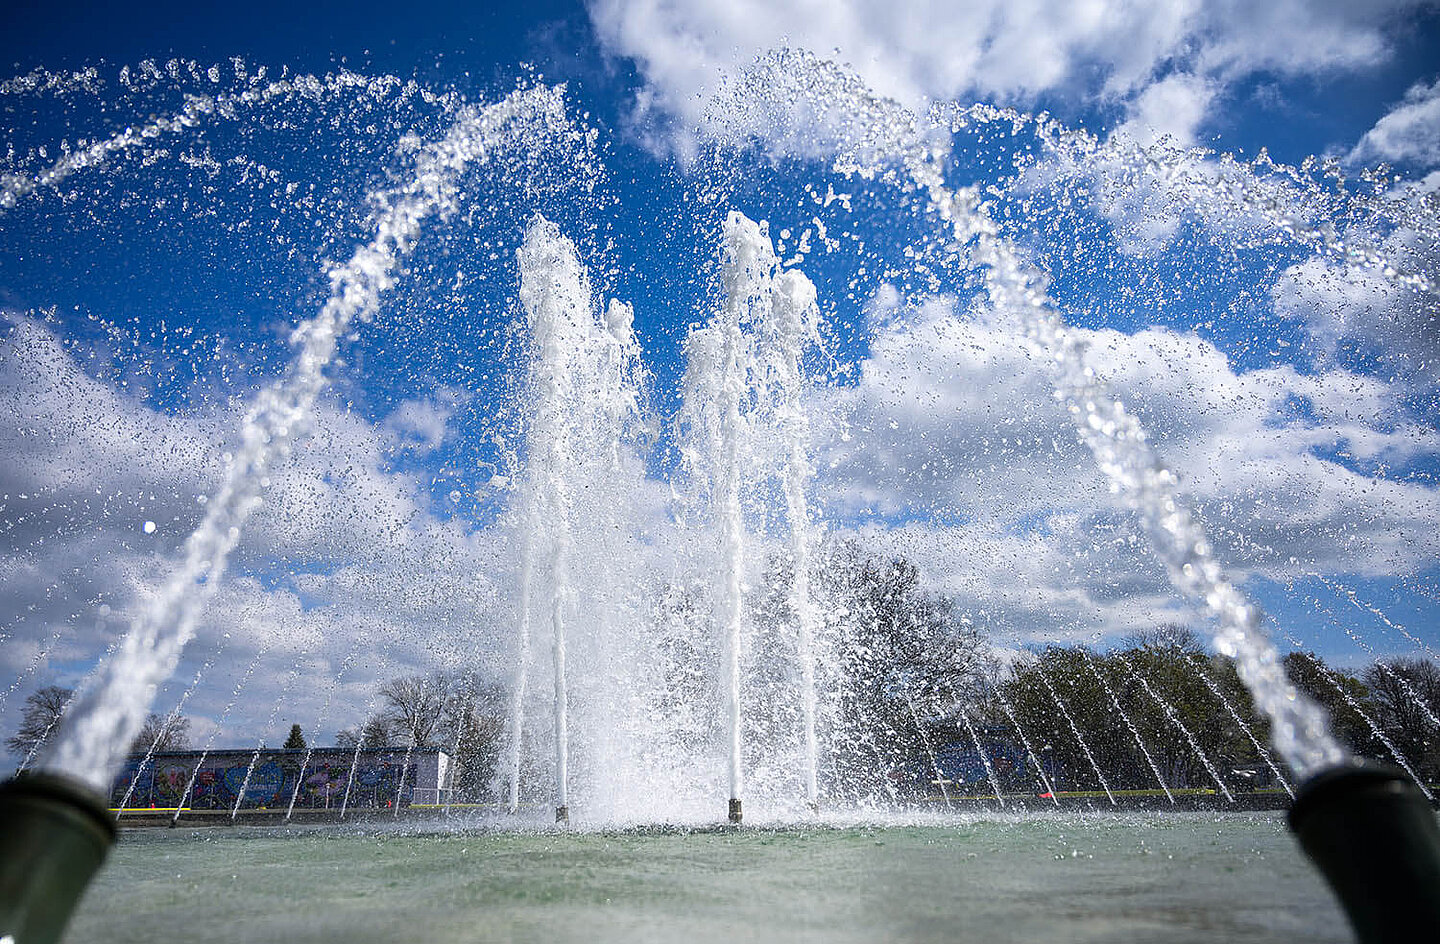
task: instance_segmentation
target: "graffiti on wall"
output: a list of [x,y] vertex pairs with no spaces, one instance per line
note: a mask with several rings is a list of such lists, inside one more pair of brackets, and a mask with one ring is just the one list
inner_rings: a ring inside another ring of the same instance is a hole
[[234,751],[204,755],[197,753],[130,757],[113,785],[111,803],[117,807],[129,791],[127,809],[174,808],[190,790],[185,806],[191,809],[234,809],[241,795],[240,809],[270,809],[289,806],[293,795],[297,809],[334,808],[344,803],[352,808],[389,808],[399,799],[401,805],[409,804],[414,792],[416,767],[413,763],[406,766],[403,752],[363,752],[357,762],[351,751],[313,752],[307,764],[303,752],[278,751],[260,753]]

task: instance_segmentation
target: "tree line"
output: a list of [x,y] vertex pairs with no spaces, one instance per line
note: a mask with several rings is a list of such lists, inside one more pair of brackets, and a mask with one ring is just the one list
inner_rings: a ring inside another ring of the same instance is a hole
[[[1271,749],[1268,723],[1257,712],[1230,659],[1208,652],[1197,634],[1183,626],[1160,626],[1107,650],[1059,643],[1031,649],[1002,665],[986,633],[948,597],[927,589],[915,564],[902,557],[873,555],[851,540],[830,543],[812,580],[823,617],[817,629],[817,687],[823,709],[817,721],[826,759],[821,772],[823,793],[836,798],[901,797],[933,791],[957,756],[991,761],[985,780],[972,777],[952,790],[1030,792],[1048,783],[1061,790],[1219,789],[1275,788],[1279,778],[1292,776]],[[394,678],[381,685],[373,714],[336,735],[336,747],[441,749],[456,759],[455,799],[465,801],[499,800],[498,763],[505,746],[509,699],[508,685],[473,672],[436,672]],[[1356,669],[1330,664],[1313,652],[1296,651],[1281,660],[1291,684],[1325,708],[1335,737],[1355,754],[1408,765],[1422,780],[1440,781],[1440,669],[1428,658],[1385,658]],[[754,704],[747,714],[746,742],[759,752],[796,739],[794,620],[788,589],[793,576],[787,557],[768,560],[759,586],[747,604],[755,636],[745,669]],[[715,660],[704,591],[673,584],[660,589],[652,616],[666,661],[665,700],[654,709],[678,714],[709,696],[705,660]],[[27,698],[20,728],[5,744],[12,753],[28,760],[51,734],[73,693],[50,685]],[[188,749],[188,718],[151,713],[131,753]],[[712,720],[687,734],[698,743],[719,736]],[[296,724],[285,747],[304,747],[305,739]]]
[[[1007,670],[978,681],[969,701],[932,713],[917,725],[934,745],[957,745],[998,754],[1000,745],[1023,748],[1023,762],[991,770],[1002,790],[1022,792],[1043,786],[1036,765],[1040,765],[1056,790],[1278,789],[1282,777],[1294,786],[1293,774],[1271,747],[1269,723],[1258,712],[1231,659],[1207,652],[1196,633],[1183,626],[1162,626],[1104,652],[1082,645],[1052,645],[1029,652]],[[1426,782],[1440,781],[1440,729],[1432,710],[1440,701],[1440,670],[1433,661],[1419,658],[1381,658],[1357,670],[1330,664],[1313,652],[1292,651],[1280,660],[1289,682],[1327,711],[1333,735],[1353,754],[1408,767]],[[974,793],[994,789],[987,781],[967,784]]]

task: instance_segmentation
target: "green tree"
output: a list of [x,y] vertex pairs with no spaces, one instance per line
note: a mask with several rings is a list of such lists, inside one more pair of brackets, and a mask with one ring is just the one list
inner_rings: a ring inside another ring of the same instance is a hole
[[304,749],[306,746],[306,741],[303,735],[301,727],[298,723],[293,724],[289,734],[282,747],[287,750],[293,750]]
[[1206,655],[1199,637],[1187,627],[1171,625],[1134,637],[1127,648],[1110,653],[1106,659],[1113,682],[1120,690],[1121,698],[1168,787],[1210,788],[1216,784],[1204,761],[1227,786],[1237,785],[1242,756],[1248,760],[1251,753],[1243,731],[1229,714],[1213,688],[1205,682]]
[[986,713],[1002,727],[1019,725],[1040,753],[1056,766],[1053,778],[1060,789],[1099,789],[1101,776],[1111,789],[1158,789],[1161,781],[1169,788],[1215,788],[1201,753],[1229,789],[1245,789],[1269,784],[1273,776],[1256,745],[1268,743],[1268,728],[1256,718],[1252,703],[1230,659],[1206,653],[1199,637],[1183,626],[1164,626],[1131,638],[1125,646],[1101,654],[1079,646],[1051,646],[1020,663],[997,685],[995,696],[1010,705],[1009,714],[991,709]]
[[1331,733],[1354,753],[1370,756],[1384,756],[1389,760],[1382,744],[1377,743],[1373,730],[1366,718],[1370,711],[1370,691],[1362,680],[1349,671],[1328,665],[1314,653],[1297,651],[1286,654],[1282,659],[1282,666],[1292,684],[1318,704],[1328,714]]
[[1103,681],[1108,673],[1096,655],[1083,647],[1052,645],[1013,666],[1011,677],[1000,683],[997,697],[1005,699],[1035,749],[1052,769],[1052,780],[1057,789],[1087,790],[1154,787],[1154,780],[1132,740],[1129,731],[1117,714]]

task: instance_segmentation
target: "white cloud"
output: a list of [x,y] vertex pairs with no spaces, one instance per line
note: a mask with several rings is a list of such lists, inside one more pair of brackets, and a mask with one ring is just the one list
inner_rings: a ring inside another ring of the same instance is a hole
[[1196,143],[1196,130],[1205,118],[1217,92],[1215,81],[1188,74],[1175,73],[1149,86],[1130,104],[1128,120],[1112,133],[1127,138],[1139,145],[1147,147],[1166,139],[1174,146],[1187,147]]
[[[878,330],[856,386],[829,393],[827,407],[851,416],[850,440],[826,444],[821,463],[826,506],[836,521],[883,521],[872,529],[889,541],[931,542],[914,556],[971,606],[1004,609],[1016,625],[1045,619],[1118,631],[1175,606],[1163,573],[1150,558],[1122,496],[1112,495],[1052,393],[1051,378],[1018,333],[982,313],[956,316],[954,301],[932,300]],[[1358,462],[1403,466],[1440,457],[1440,436],[1429,426],[1404,421],[1404,387],[1336,368],[1305,375],[1288,366],[1239,373],[1213,344],[1193,335],[1150,328],[1131,336],[1112,331],[1082,331],[1089,363],[1145,425],[1159,455],[1181,476],[1181,492],[1199,509],[1223,558],[1237,572],[1283,580],[1311,571],[1373,575],[1413,573],[1434,562],[1440,530],[1440,493],[1423,485],[1363,474],[1333,458],[1346,452]],[[895,535],[886,531],[896,521],[913,522]]]
[[[1327,361],[1344,341],[1357,341],[1385,352],[1385,366],[1396,378],[1420,389],[1435,385],[1434,362],[1440,355],[1440,327],[1435,296],[1390,282],[1371,265],[1316,257],[1288,267],[1270,290],[1276,313],[1301,323],[1313,342],[1314,354]],[[1440,251],[1432,233],[1403,224],[1376,244],[1380,255],[1398,268],[1423,274],[1434,282],[1440,274]],[[1424,226],[1424,208],[1416,210],[1416,221]],[[1362,247],[1373,242],[1362,235],[1354,242]]]
[[1384,116],[1361,139],[1348,156],[1352,162],[1372,163],[1381,160],[1411,164],[1426,170],[1440,166],[1440,79],[1431,84],[1419,83],[1408,90],[1402,102]]
[[[1257,6],[1232,0],[1151,0],[1139,3],[1104,0],[1059,4],[1037,0],[990,0],[961,4],[919,0],[899,4],[857,0],[766,2],[666,2],[662,0],[592,0],[588,9],[600,41],[613,54],[635,59],[647,83],[638,103],[639,117],[672,120],[670,144],[684,147],[685,133],[704,124],[706,103],[760,53],[780,46],[798,47],[849,66],[876,92],[922,111],[924,103],[980,96],[1005,104],[1026,105],[1045,92],[1077,93],[1090,100],[1137,103],[1131,117],[1144,117],[1143,94],[1173,70],[1223,85],[1260,71],[1306,76],[1375,65],[1390,54],[1384,29],[1396,11],[1415,6],[1417,0],[1395,0],[1357,5],[1288,0]],[[1185,120],[1192,134],[1199,119]]]
[[397,448],[422,455],[432,452],[442,444],[445,438],[447,425],[458,409],[463,398],[456,392],[450,391],[435,399],[416,399],[403,401],[395,408],[384,424],[393,437]]
[[[220,586],[177,670],[158,695],[155,710],[169,711],[199,672],[203,677],[184,710],[198,721],[192,739],[202,744],[248,665],[264,652],[222,735],[221,745],[284,736],[265,729],[273,705],[284,699],[285,718],[312,727],[347,658],[350,664],[317,733],[323,740],[360,719],[379,679],[456,664],[457,651],[442,652],[434,640],[499,652],[491,629],[499,602],[492,581],[506,579],[509,564],[461,523],[432,517],[415,477],[390,471],[388,458],[398,442],[423,450],[443,435],[447,396],[432,402],[404,408],[379,427],[323,402],[243,534],[230,575]],[[0,346],[0,450],[10,458],[0,466],[0,495],[5,527],[0,537],[0,608],[7,636],[0,648],[0,692],[19,680],[0,711],[0,726],[11,728],[28,692],[44,684],[76,685],[157,585],[204,508],[197,499],[213,492],[223,469],[225,444],[237,437],[241,412],[223,401],[180,414],[165,413],[84,370],[55,334],[32,319],[10,315]]]
[[[457,398],[439,390],[374,425],[325,401],[248,522],[228,575],[219,584],[176,671],[155,695],[154,710],[169,712],[194,684],[185,706],[194,746],[241,747],[282,740],[291,723],[301,724],[312,743],[329,744],[337,731],[364,721],[384,680],[409,674],[466,669],[509,681],[515,653],[519,540],[513,515],[482,529],[431,510],[417,473],[392,471],[396,447],[422,450],[444,435],[444,415]],[[198,516],[197,495],[212,490],[240,421],[240,409],[221,403],[173,416],[89,374],[55,334],[35,320],[13,316],[0,343],[0,447],[16,460],[5,467],[0,572],[0,686],[16,685],[0,710],[0,728],[14,730],[26,696],[43,684],[78,684],[153,592]],[[582,736],[625,715],[627,725],[644,723],[631,704],[641,692],[653,640],[634,630],[648,619],[657,583],[674,572],[690,538],[670,534],[663,515],[670,498],[662,484],[647,480],[637,457],[621,456],[621,485],[578,493],[571,582],[575,611],[570,646],[577,755],[600,740]],[[531,661],[537,676],[548,669],[548,570],[538,566]],[[532,709],[543,746],[548,685],[532,685]],[[163,523],[151,534],[141,527],[147,517]],[[549,561],[548,548],[536,547],[535,558]]]

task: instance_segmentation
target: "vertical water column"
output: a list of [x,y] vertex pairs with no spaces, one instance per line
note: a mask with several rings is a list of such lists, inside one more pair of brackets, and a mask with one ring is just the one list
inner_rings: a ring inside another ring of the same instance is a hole
[[[740,671],[744,624],[743,583],[746,545],[742,491],[750,483],[780,477],[786,500],[796,574],[790,597],[800,623],[806,735],[808,797],[813,803],[818,793],[815,776],[813,614],[809,599],[810,518],[804,495],[811,472],[808,451],[809,428],[799,401],[803,386],[802,357],[807,344],[818,335],[814,286],[799,271],[782,272],[770,241],[760,225],[737,212],[730,212],[722,229],[721,306],[706,326],[692,330],[686,344],[687,365],[681,414],[685,460],[700,492],[705,495],[720,539],[715,619],[722,642],[721,685],[728,758],[729,821],[739,823],[743,817],[743,712]],[[782,456],[765,453],[777,443],[785,443]]]
[[[573,495],[595,482],[597,473],[617,465],[624,402],[633,401],[617,346],[634,345],[623,316],[629,306],[612,307],[614,318],[602,318],[575,246],[554,224],[538,216],[531,222],[518,255],[521,277],[520,294],[534,346],[531,376],[533,415],[528,437],[526,532],[523,536],[529,561],[539,546],[548,550],[548,611],[552,634],[554,703],[555,801],[557,822],[568,822],[570,760],[566,620],[575,592],[569,574],[579,522]],[[518,799],[518,776],[512,767],[512,806]],[[528,625],[528,599],[522,602],[522,629]],[[529,563],[523,580],[528,589],[535,576]],[[587,531],[597,525],[587,518]],[[512,745],[520,743],[517,728]]]
[[650,765],[644,757],[651,742],[653,718],[642,707],[647,655],[632,631],[638,602],[635,597],[636,519],[632,514],[639,467],[626,461],[646,421],[641,395],[647,377],[635,331],[633,306],[613,298],[606,303],[595,333],[593,357],[584,364],[595,371],[588,385],[592,392],[593,414],[585,420],[585,507],[581,517],[591,533],[576,535],[586,543],[576,551],[577,569],[591,575],[585,609],[591,635],[583,655],[587,666],[586,712],[576,719],[583,728],[596,787],[588,799],[602,816],[634,815],[628,807],[648,790]]
[[815,631],[816,611],[811,597],[810,572],[815,536],[806,492],[815,474],[810,454],[810,422],[801,399],[807,380],[803,364],[807,349],[820,347],[819,315],[814,284],[800,271],[790,270],[778,274],[773,281],[767,322],[762,336],[769,356],[765,358],[775,413],[774,421],[784,459],[782,486],[785,497],[793,572],[789,602],[796,622],[798,658],[801,676],[801,705],[804,791],[811,810],[819,805]]
[[517,606],[517,635],[515,673],[512,696],[509,736],[509,783],[508,810],[512,815],[519,812],[525,698],[528,685],[528,665],[531,631],[531,604],[534,575],[534,541],[538,528],[538,523],[533,513],[534,502],[529,495],[521,495],[523,507],[520,517],[521,564],[519,578],[519,596]]
[[742,817],[743,774],[741,748],[740,651],[743,626],[743,596],[744,533],[741,494],[743,451],[748,446],[747,423],[749,383],[753,361],[753,308],[761,293],[766,273],[762,257],[772,252],[755,224],[738,213],[731,213],[723,228],[722,305],[706,326],[692,330],[686,341],[687,362],[681,420],[685,430],[683,455],[698,489],[706,494],[719,537],[719,568],[714,616],[722,641],[721,690],[727,743],[728,819],[738,823]]

